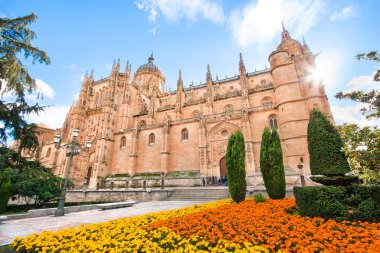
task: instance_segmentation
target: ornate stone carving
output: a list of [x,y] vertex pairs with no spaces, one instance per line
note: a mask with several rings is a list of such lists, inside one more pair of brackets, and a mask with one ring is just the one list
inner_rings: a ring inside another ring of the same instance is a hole
[[169,130],[171,122],[170,116],[166,114],[164,121],[163,126],[162,132],[166,134],[170,133],[169,132]]
[[242,116],[242,120],[244,121],[248,121],[249,119],[249,111],[248,106],[245,100],[244,102],[243,100],[242,105],[241,112]]

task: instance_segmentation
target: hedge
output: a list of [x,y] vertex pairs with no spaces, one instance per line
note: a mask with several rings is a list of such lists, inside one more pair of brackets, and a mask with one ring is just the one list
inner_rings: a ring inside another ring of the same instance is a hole
[[376,222],[380,222],[380,185],[365,186],[363,185],[353,185],[349,186],[318,186],[298,187],[294,187],[294,194],[300,215],[312,217],[321,217],[327,219]]
[[324,114],[316,109],[313,109],[310,114],[310,118],[308,126],[307,136],[308,142],[308,149],[310,156],[310,169],[312,175],[324,175],[328,176],[339,175],[343,175],[351,170],[350,169],[347,159],[343,150],[343,143],[337,131]]

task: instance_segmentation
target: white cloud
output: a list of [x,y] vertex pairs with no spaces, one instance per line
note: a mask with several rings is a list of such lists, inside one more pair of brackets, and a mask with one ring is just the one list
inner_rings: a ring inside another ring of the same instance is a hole
[[347,86],[348,86],[348,89],[344,92],[351,92],[357,90],[362,90],[367,91],[371,89],[379,89],[379,82],[375,82],[373,79],[373,75],[369,75],[371,76],[360,76],[352,78],[349,82]]
[[379,125],[379,121],[377,120],[367,120],[360,110],[361,108],[365,107],[365,105],[360,103],[356,103],[355,105],[339,106],[331,106],[331,110],[335,120],[336,124],[351,123],[355,123],[361,126],[361,127],[366,126],[374,126]]
[[342,9],[338,11],[334,11],[331,15],[330,18],[331,21],[342,20],[349,18],[353,14],[354,10],[353,6],[351,5],[349,6],[347,6]]
[[39,112],[39,114],[38,115],[34,113],[31,114],[26,117],[27,121],[31,123],[42,123],[46,125],[51,128],[58,128],[62,127],[63,124],[66,116],[70,108],[69,106],[52,106],[45,108],[43,112]]
[[259,0],[257,1],[252,1],[242,8],[234,10],[231,14],[229,27],[232,32],[234,38],[241,47],[245,48],[252,44],[256,44],[260,47],[273,40],[274,36],[278,34],[281,30],[281,22],[284,22],[287,29],[291,30],[296,37],[306,33],[317,21],[323,8],[323,4],[322,0]]
[[158,28],[156,26],[155,28],[149,29],[148,32],[152,34],[154,37],[156,35],[157,31]]
[[148,18],[149,22],[155,23],[156,22],[156,18],[158,14],[156,10],[155,9],[151,9],[150,12],[149,16]]
[[32,93],[27,95],[26,98],[31,100],[44,99],[48,98],[48,99],[52,100],[54,99],[56,94],[52,87],[42,80],[38,79],[35,79],[37,88]]
[[332,51],[324,51],[319,54],[316,59],[316,74],[318,78],[322,79],[324,85],[328,94],[335,92],[336,88],[336,84],[339,83],[339,77],[342,71],[341,67],[344,61],[344,53],[337,49]]
[[211,0],[145,0],[140,0],[135,3],[138,9],[144,10],[145,12],[149,13],[148,20],[153,23],[155,23],[157,18],[160,14],[170,21],[173,22],[183,18],[189,20],[193,22],[197,21],[198,17],[202,17],[203,19],[208,20],[214,23],[222,23],[224,20],[224,15],[223,8],[217,1]]
[[72,71],[76,70],[78,67],[78,65],[73,63],[73,64],[66,65],[63,67],[70,69]]
[[[38,100],[45,99],[53,100],[54,99],[56,94],[53,88],[48,84],[42,80],[40,79],[35,79],[36,84],[36,88],[34,89],[32,93],[28,94],[25,95],[25,98],[30,101],[35,102]],[[10,100],[14,99],[12,92],[4,92],[7,82],[4,80],[2,80],[2,86],[0,90],[0,96],[1,98],[6,100]]]

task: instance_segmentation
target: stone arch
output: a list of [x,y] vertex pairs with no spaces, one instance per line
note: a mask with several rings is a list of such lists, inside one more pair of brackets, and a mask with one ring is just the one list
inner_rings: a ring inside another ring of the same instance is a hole
[[225,135],[224,138],[221,138],[223,130],[229,131],[227,132],[229,133],[228,138],[234,132],[240,129],[241,128],[237,125],[233,123],[225,121],[223,121],[219,123],[209,130],[209,140],[212,141],[222,139],[225,139]]
[[215,176],[221,176],[220,164],[220,160],[225,156],[227,150],[228,140],[232,134],[236,131],[241,129],[239,126],[233,123],[225,121],[222,121],[213,127],[209,132],[209,144],[211,155],[210,160],[211,158],[212,174]]
[[268,122],[269,126],[272,130],[274,127],[277,131],[279,129],[278,127],[279,123],[278,125],[278,119],[277,115],[273,114],[271,114],[268,118]]
[[264,97],[261,101],[261,106],[266,107],[264,108],[268,107],[271,107],[273,105],[273,101],[271,97],[268,96]]

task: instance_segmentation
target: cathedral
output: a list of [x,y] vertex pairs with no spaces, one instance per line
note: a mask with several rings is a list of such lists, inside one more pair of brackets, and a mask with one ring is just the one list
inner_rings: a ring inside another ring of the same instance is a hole
[[[76,140],[82,147],[90,140],[92,144],[89,149],[83,148],[79,154],[74,156],[70,174],[70,178],[77,188],[86,184],[90,190],[99,186],[100,180],[113,175],[127,175],[131,177],[148,173],[158,173],[165,176],[171,173],[195,172],[197,178],[226,176],[225,156],[229,137],[237,130],[241,130],[244,136],[246,157],[246,172],[248,185],[256,177],[261,177],[259,164],[261,139],[264,127],[277,128],[280,135],[286,174],[298,174],[297,164],[304,163],[304,174],[310,174],[307,141],[307,127],[309,119],[309,112],[314,108],[318,108],[332,120],[329,104],[321,81],[310,79],[311,71],[315,66],[315,56],[305,42],[301,43],[291,38],[288,31],[283,27],[280,44],[269,56],[270,69],[251,72],[247,72],[242,55],[236,65],[239,70],[239,75],[223,79],[214,78],[208,65],[205,82],[198,85],[190,84],[185,87],[179,70],[176,91],[165,92],[166,83],[164,74],[156,64],[153,54],[148,58],[148,62],[140,66],[135,73],[131,73],[131,66],[128,62],[123,73],[120,69],[120,61],[114,63],[109,77],[94,81],[93,72],[84,78],[77,102],[70,108],[62,128],[54,130],[44,127],[40,128],[40,148],[38,153],[39,159],[44,165],[51,168],[55,174],[64,177],[68,166],[67,150],[61,147],[72,142],[74,129],[80,130]],[[56,134],[61,137],[60,143],[56,143],[52,140]]]

